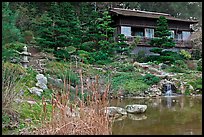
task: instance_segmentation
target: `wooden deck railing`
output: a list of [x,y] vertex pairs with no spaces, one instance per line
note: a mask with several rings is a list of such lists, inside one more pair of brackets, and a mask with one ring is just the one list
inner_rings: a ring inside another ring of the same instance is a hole
[[[175,39],[173,40],[176,44],[175,48],[176,47],[181,48],[192,48],[192,45],[191,45],[189,40],[179,40]],[[138,40],[140,40],[138,45],[150,46],[149,43],[151,40],[151,38],[144,37],[140,37],[140,39]],[[127,43],[131,43],[134,42],[135,38],[136,40],[136,36],[130,36],[126,37],[127,39]]]

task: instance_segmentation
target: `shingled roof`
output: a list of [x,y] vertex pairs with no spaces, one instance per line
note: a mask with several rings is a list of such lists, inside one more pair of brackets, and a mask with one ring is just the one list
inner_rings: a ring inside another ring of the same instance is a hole
[[189,20],[176,18],[172,16],[169,14],[164,13],[152,12],[145,11],[135,10],[124,9],[118,8],[114,8],[109,11],[115,14],[126,16],[132,16],[141,17],[152,18],[156,18],[156,19],[160,17],[160,16],[164,16],[167,17],[165,18],[169,20],[182,21],[192,23],[198,23],[198,21],[194,20]]

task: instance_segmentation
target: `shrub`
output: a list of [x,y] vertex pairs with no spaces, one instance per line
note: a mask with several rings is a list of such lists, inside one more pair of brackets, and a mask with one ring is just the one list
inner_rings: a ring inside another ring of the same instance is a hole
[[171,64],[175,62],[175,58],[172,56],[161,56],[158,58],[158,62],[159,61],[163,63],[169,62]]
[[90,55],[92,54],[88,52],[83,50],[78,50],[77,53],[78,55],[86,65],[87,64],[90,62],[94,62],[96,60]]
[[149,50],[151,51],[150,52],[161,54],[161,53],[163,49],[164,48],[153,48]]
[[78,75],[71,70],[70,69],[70,65],[64,62],[51,62],[47,64],[46,65],[47,69],[46,72],[47,74],[54,75],[58,78],[64,80],[64,79],[69,80],[70,80],[70,82],[74,85],[78,83],[79,81]]
[[198,49],[194,49],[193,51],[192,49],[192,59],[198,60],[198,59],[202,58],[202,50]]
[[146,84],[151,85],[159,83],[161,79],[158,77],[154,75],[150,74],[146,74],[142,79]]
[[70,55],[66,49],[60,49],[56,51],[53,51],[54,55],[58,61],[66,59],[67,60],[69,60],[70,56]]
[[81,44],[80,49],[82,50],[91,52],[92,51],[94,46],[95,46],[95,42],[91,41],[87,41],[89,42],[85,42]]
[[181,50],[180,53],[181,56],[183,56],[183,58],[188,59],[192,58],[191,57],[191,55],[188,51],[184,50]]
[[187,67],[186,63],[182,60],[176,60],[174,64],[175,65],[178,67],[185,69],[187,69]]
[[193,81],[189,82],[190,86],[191,84],[195,90],[203,91],[202,90],[202,78],[199,78]]
[[119,71],[126,72],[130,72],[135,70],[134,66],[131,64],[123,64],[125,65],[121,65],[118,70]]
[[146,62],[147,61],[147,57],[145,55],[145,51],[141,50],[141,52],[140,50],[136,56],[135,54],[134,61],[141,62]]

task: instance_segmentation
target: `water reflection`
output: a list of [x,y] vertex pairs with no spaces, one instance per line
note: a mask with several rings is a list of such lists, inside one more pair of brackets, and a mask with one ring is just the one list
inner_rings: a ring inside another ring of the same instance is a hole
[[191,134],[202,134],[202,97],[189,97],[180,96],[176,97],[163,97],[151,99],[126,99],[122,101],[112,100],[110,105],[115,106],[124,107],[130,104],[144,104],[148,106],[146,112],[143,114],[135,114],[124,117],[118,121],[115,121],[113,125],[113,134],[119,134],[123,135],[128,134],[144,134],[157,135],[161,134],[166,135],[173,135],[178,134],[182,135]]

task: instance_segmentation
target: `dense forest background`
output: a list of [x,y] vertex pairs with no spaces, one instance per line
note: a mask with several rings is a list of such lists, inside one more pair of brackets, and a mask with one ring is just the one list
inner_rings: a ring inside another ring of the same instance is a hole
[[[199,20],[199,24],[195,27],[202,27],[202,2],[2,2],[2,32],[3,55],[10,57],[11,49],[9,52],[8,49],[10,48],[14,49],[20,47],[10,43],[15,42],[30,44],[34,43],[40,47],[40,48],[49,52],[55,52],[58,47],[65,47],[72,46],[71,50],[76,49],[80,49],[84,55],[84,51],[91,52],[95,58],[95,60],[97,59],[95,51],[100,51],[100,55],[99,58],[106,58],[107,55],[112,55],[113,50],[118,48],[111,37],[111,35],[114,30],[110,25],[111,23],[111,19],[107,11],[111,8],[116,8],[134,9],[157,12],[161,12],[168,13],[175,17],[186,19],[195,19]],[[59,57],[63,55],[65,57],[64,51],[59,51],[54,54]]]

